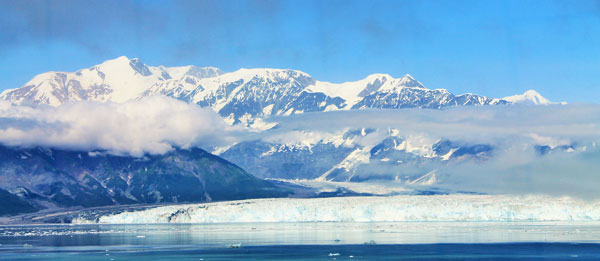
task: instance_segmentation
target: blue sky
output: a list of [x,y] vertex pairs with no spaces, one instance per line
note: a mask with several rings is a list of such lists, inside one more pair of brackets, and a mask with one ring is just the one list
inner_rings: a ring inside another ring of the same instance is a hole
[[575,0],[568,1],[346,1],[94,1],[57,0],[53,1],[16,1],[0,0],[0,90],[19,87],[37,74],[47,71],[73,71],[91,66],[119,56],[138,57],[148,65],[184,65],[215,66],[227,71],[256,67],[292,68],[304,71],[320,80],[338,82],[362,79],[371,73],[388,73],[396,77],[409,73],[430,88],[445,88],[455,93],[470,92],[490,96],[501,97],[535,89],[552,101],[596,103],[600,102],[600,1]]

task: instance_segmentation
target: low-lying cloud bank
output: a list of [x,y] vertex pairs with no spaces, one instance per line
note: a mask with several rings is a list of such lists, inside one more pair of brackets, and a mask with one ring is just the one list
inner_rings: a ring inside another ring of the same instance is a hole
[[574,142],[596,140],[600,138],[600,105],[551,105],[549,106],[493,106],[471,107],[457,107],[445,110],[415,109],[385,110],[358,110],[321,113],[309,113],[274,119],[281,122],[280,127],[282,133],[288,130],[311,130],[327,132],[335,132],[345,128],[353,129],[364,128],[374,128],[378,129],[393,128],[399,130],[403,136],[420,136],[424,135],[434,138],[443,138],[471,143],[510,142],[526,140],[556,146]]
[[[367,110],[304,114],[280,119],[280,126],[262,139],[273,142],[299,142],[307,131],[315,132],[317,136],[331,136],[343,129],[371,128],[381,130],[359,138],[358,142],[367,141],[371,138],[381,139],[382,131],[391,128],[405,138],[432,144],[439,140],[448,140],[464,145],[484,144],[493,146],[492,156],[484,160],[460,160],[426,166],[403,164],[400,169],[390,169],[389,165],[378,162],[370,162],[366,168],[369,172],[359,174],[366,178],[393,172],[426,174],[430,170],[434,170],[438,180],[435,186],[456,191],[469,191],[487,193],[515,193],[519,194],[536,193],[576,196],[583,198],[600,198],[600,192],[600,121],[600,105],[554,105],[550,106],[506,106],[484,107],[461,107],[444,110],[407,109],[399,110]],[[552,152],[542,154],[537,146],[543,146]]]
[[162,154],[176,147],[187,148],[192,146],[207,147],[231,143],[235,140],[236,128],[227,125],[220,116],[210,109],[161,96],[154,96],[122,103],[83,101],[70,103],[57,107],[41,106],[36,108],[13,105],[0,101],[0,144],[26,147],[39,146],[83,150],[105,150],[111,154],[141,156],[147,153],[152,154]]
[[440,186],[454,190],[473,191],[484,193],[511,194],[544,194],[558,196],[566,195],[586,199],[600,199],[600,151],[597,147],[587,151],[575,152],[558,151],[544,156],[537,156],[525,151],[512,150],[503,152],[484,162],[463,162],[456,164],[451,164],[440,170],[443,180]]
[[[441,139],[467,144],[488,144],[495,147],[493,157],[483,161],[472,160],[452,162],[444,165],[435,166],[440,183],[435,185],[456,190],[474,191],[490,193],[539,193],[597,198],[600,194],[597,189],[600,185],[600,105],[462,107],[443,110],[407,109],[395,110],[361,110],[303,114],[286,117],[273,117],[266,120],[279,123],[276,128],[262,132],[247,131],[240,127],[227,125],[220,116],[210,109],[161,96],[154,96],[123,103],[102,103],[89,101],[73,102],[57,107],[37,107],[17,106],[0,101],[0,145],[28,147],[39,146],[88,151],[101,150],[114,154],[140,156],[147,154],[162,154],[176,147],[183,148],[196,146],[208,149],[220,146],[227,146],[243,140],[262,139],[271,142],[291,143],[296,142],[312,144],[346,129],[368,128],[381,130],[354,140],[356,144],[374,144],[388,135],[384,130],[391,128],[404,137],[412,137],[412,141],[434,142]],[[552,148],[564,145],[574,147],[573,151],[559,150],[542,156],[533,151],[534,145],[543,145]],[[374,162],[368,166],[376,176],[378,165]]]
[[[267,120],[279,123],[275,129],[259,133],[245,131],[242,127],[228,125],[221,117],[212,110],[163,96],[154,96],[123,103],[85,101],[73,102],[57,107],[41,106],[34,108],[26,106],[16,106],[0,100],[0,143],[9,146],[42,146],[88,150],[106,150],[110,153],[140,155],[145,153],[162,154],[176,147],[202,146],[207,147],[230,145],[241,140],[256,139],[286,142],[316,142],[309,139],[320,139],[346,129],[370,128],[383,130],[389,128],[397,130],[403,137],[416,137],[431,141],[444,139],[471,144],[483,143],[507,147],[528,144],[547,145],[551,147],[574,144],[583,145],[595,145],[600,139],[600,105],[511,106],[460,107],[444,110],[414,109],[388,110],[359,110],[330,112],[308,113],[286,117],[273,117]],[[312,132],[312,136],[303,135],[306,130]],[[368,136],[362,139],[376,138]]]

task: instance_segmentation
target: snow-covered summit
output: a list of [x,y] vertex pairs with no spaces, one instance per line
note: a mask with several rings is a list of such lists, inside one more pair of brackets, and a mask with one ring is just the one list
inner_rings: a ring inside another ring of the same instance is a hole
[[524,93],[523,94],[510,96],[503,98],[503,100],[505,100],[515,104],[522,104],[543,105],[548,105],[553,103],[534,90],[529,90]]
[[410,87],[416,87],[425,88],[423,85],[409,74],[405,74],[403,77],[398,80],[397,85],[401,86]]
[[382,92],[400,92],[401,89],[406,88],[418,88],[430,91],[425,86],[408,74],[407,74],[400,78],[395,78],[388,74],[371,74],[365,78],[354,82],[334,83],[318,81],[313,85],[308,87],[306,90],[313,93],[323,93],[330,97],[337,97],[341,98],[345,101],[345,105],[342,109],[350,109],[366,97],[375,93]]
[[123,102],[143,96],[146,91],[154,85],[175,78],[180,79],[186,77],[200,78],[211,77],[222,74],[219,69],[212,67],[200,67],[190,66],[169,68],[161,66],[157,67],[147,66],[138,58],[129,59],[125,55],[85,69],[74,72],[47,72],[36,76],[22,87],[5,91],[0,95],[0,99],[7,100],[17,104],[45,104],[53,106],[57,106],[69,101],[87,100]]

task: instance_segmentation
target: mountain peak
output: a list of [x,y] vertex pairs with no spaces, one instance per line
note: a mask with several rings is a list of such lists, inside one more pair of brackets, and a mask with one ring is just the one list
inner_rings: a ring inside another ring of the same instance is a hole
[[529,96],[541,96],[541,94],[535,90],[529,90],[525,92],[524,91],[524,95]]
[[119,67],[128,65],[132,60],[125,56],[121,56],[116,58],[108,60],[107,60],[93,67],[101,68],[112,67]]
[[391,75],[382,73],[374,73],[376,74],[371,74],[366,77],[366,79],[372,80],[376,79],[380,79],[385,78],[393,79],[393,77]]
[[415,80],[415,78],[411,76],[411,75],[407,73],[408,74],[406,74],[401,78],[404,79],[411,80]]
[[101,70],[110,71],[119,71],[122,73],[127,71],[137,73],[143,76],[148,76],[152,74],[147,66],[138,58],[129,58],[125,56],[121,56],[114,59],[108,60],[99,65],[95,67]]
[[528,90],[522,94],[518,95],[509,96],[502,99],[512,103],[527,104],[540,105],[544,105],[553,104],[548,99],[544,98],[541,94],[534,90]]
[[405,74],[402,78],[398,79],[396,86],[408,87],[412,87],[425,88],[423,85],[409,74]]
[[[103,64],[105,64],[110,63],[108,64],[115,63],[129,63],[129,62],[134,59],[131,59],[126,56],[119,56],[119,57],[112,59],[107,60],[102,63]],[[135,59],[139,60],[140,59],[134,58]]]

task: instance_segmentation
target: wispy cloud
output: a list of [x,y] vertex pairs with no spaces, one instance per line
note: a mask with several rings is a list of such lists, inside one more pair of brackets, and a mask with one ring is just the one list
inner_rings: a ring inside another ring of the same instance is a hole
[[474,107],[460,107],[444,110],[412,109],[392,110],[361,110],[320,113],[309,113],[282,118],[272,118],[282,123],[277,131],[284,132],[288,130],[299,129],[329,131],[334,131],[346,128],[354,129],[363,128],[376,128],[380,129],[391,128],[397,129],[404,135],[426,135],[438,138],[444,138],[472,143],[504,143],[508,139],[514,141],[527,141],[531,142],[542,139],[551,140],[561,143],[582,142],[600,138],[600,105],[558,105],[554,106],[496,106]]

